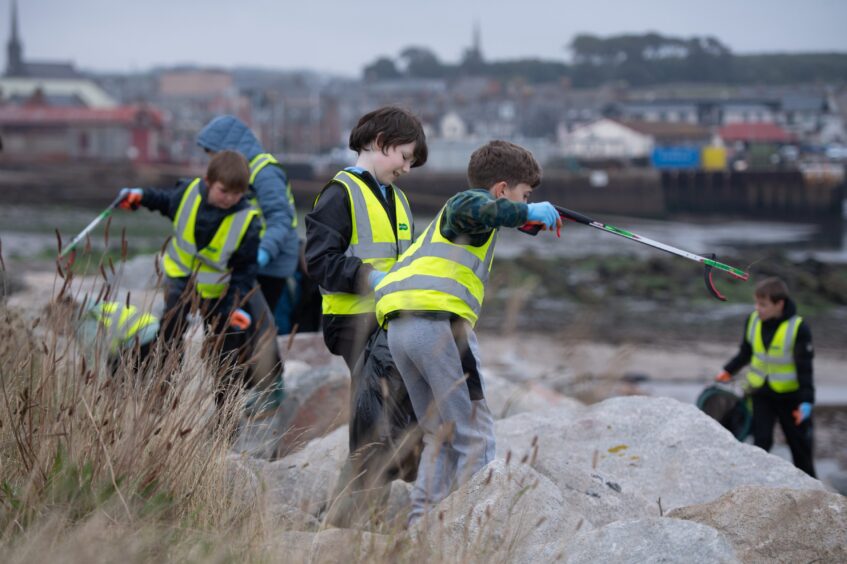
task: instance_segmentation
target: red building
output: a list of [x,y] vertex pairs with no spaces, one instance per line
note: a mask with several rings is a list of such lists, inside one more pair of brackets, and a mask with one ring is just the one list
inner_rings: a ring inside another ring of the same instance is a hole
[[718,130],[718,136],[726,143],[742,142],[753,143],[772,143],[777,144],[788,143],[794,140],[793,135],[776,124],[763,122],[743,122],[729,124],[722,127]]
[[163,117],[160,111],[145,106],[122,106],[113,108],[57,107],[33,105],[13,106],[0,106],[0,131],[6,156],[21,160],[64,161],[77,160],[100,161],[119,161],[126,160],[139,163],[149,163],[163,160],[162,143]]

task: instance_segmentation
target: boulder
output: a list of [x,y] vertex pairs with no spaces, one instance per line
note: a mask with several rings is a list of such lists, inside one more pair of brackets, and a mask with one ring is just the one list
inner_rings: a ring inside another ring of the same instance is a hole
[[495,460],[473,476],[471,480],[441,502],[412,527],[410,534],[424,544],[431,558],[451,562],[488,562],[493,561],[535,562],[552,561],[556,546],[553,541],[568,539],[583,527],[592,528],[582,518],[565,507],[561,493],[554,483],[525,464],[514,463],[508,464],[503,460]]
[[592,564],[600,562],[607,564],[639,564],[645,562],[675,564],[742,563],[731,545],[721,533],[708,526],[679,519],[653,517],[644,519],[620,521],[608,524],[598,529],[581,532],[561,549],[562,560],[569,564]]
[[284,427],[284,434],[280,437],[278,455],[282,456],[298,448],[312,439],[323,436],[343,425],[347,424],[349,417],[349,377],[345,367],[342,371],[338,367],[326,366],[315,368],[302,364],[287,365],[285,375],[285,398],[280,409],[285,415],[284,421],[278,423]]
[[401,480],[395,480],[390,483],[384,519],[389,528],[404,527],[408,519],[408,515],[411,505],[411,496],[412,484],[406,482]]
[[322,332],[309,332],[305,333],[298,333],[293,336],[285,335],[278,337],[278,344],[286,363],[294,360],[303,362],[313,367],[328,366],[332,365],[340,369],[346,367],[341,357],[331,354],[325,344]]
[[320,527],[320,521],[312,515],[296,507],[278,501],[272,504],[267,504],[264,510],[265,523],[273,530],[277,530],[309,532],[316,532]]
[[529,412],[546,409],[557,406],[568,408],[576,408],[582,406],[581,402],[558,393],[537,383],[527,382],[516,384],[491,372],[486,372],[484,377],[486,401],[495,419],[506,418],[519,413]]
[[231,495],[228,497],[238,504],[239,511],[244,512],[250,511],[260,499],[262,487],[260,476],[261,468],[255,465],[249,458],[234,453],[226,456],[224,460],[224,483]]
[[739,442],[718,423],[695,407],[667,398],[624,397],[611,399],[582,409],[553,409],[542,412],[521,414],[495,423],[499,457],[510,451],[520,460],[527,459],[543,474],[555,482],[564,492],[571,490],[587,492],[588,477],[606,485],[605,494],[612,492],[632,497],[606,496],[610,503],[603,512],[595,513],[596,525],[622,518],[639,516],[643,508],[639,498],[653,506],[656,515],[673,508],[711,501],[734,487],[746,484],[816,490],[825,489],[819,480],[812,479],[789,463],[758,448]]
[[266,503],[269,508],[278,505],[285,505],[295,507],[315,517],[328,507],[337,483],[340,471],[348,455],[348,445],[347,426],[337,429],[325,437],[316,439],[307,444],[303,449],[265,466],[262,473],[266,489]]
[[397,549],[386,536],[349,529],[328,529],[317,532],[309,532],[287,531],[275,534],[272,541],[263,546],[263,561],[276,562],[308,562],[312,564],[334,564],[338,562],[347,562],[392,561],[390,554]]
[[847,562],[847,498],[839,494],[823,491],[751,486],[741,486],[710,502],[676,509],[669,513],[669,517],[702,523],[722,532],[745,563],[786,562]]
[[118,287],[131,290],[149,290],[161,288],[164,277],[157,274],[156,263],[158,255],[139,255],[122,262],[115,263],[115,272],[108,270],[108,275],[109,283],[114,287]]

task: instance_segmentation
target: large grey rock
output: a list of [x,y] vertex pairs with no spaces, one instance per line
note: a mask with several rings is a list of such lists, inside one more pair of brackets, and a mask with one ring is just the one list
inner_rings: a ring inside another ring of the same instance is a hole
[[390,483],[384,519],[389,529],[399,527],[404,527],[408,519],[408,515],[411,505],[411,496],[412,484],[399,480],[395,480]]
[[345,367],[342,371],[336,366],[325,366],[314,368],[307,365],[287,364],[285,375],[285,390],[286,396],[281,408],[286,417],[284,424],[285,431],[279,440],[279,455],[284,455],[298,448],[312,439],[323,436],[343,425],[347,424],[349,417],[349,406],[350,380]]
[[391,562],[389,551],[395,550],[395,545],[386,536],[349,529],[328,529],[317,532],[307,532],[287,531],[275,534],[272,540],[263,546],[263,561],[273,562],[323,564],[334,564],[340,562]]
[[659,515],[659,509],[655,502],[647,499],[635,490],[623,490],[616,476],[596,468],[568,455],[569,445],[546,440],[571,418],[584,411],[580,405],[520,415],[496,423],[497,457],[528,462],[538,471],[553,481],[560,489],[565,505],[595,526],[601,526],[622,519],[634,519]]
[[316,516],[329,506],[340,472],[348,453],[348,443],[347,426],[337,429],[325,437],[313,440],[302,449],[281,459],[266,465],[263,470],[262,475],[267,488],[266,501],[269,507],[281,504],[295,507],[306,513]]
[[562,407],[568,409],[575,409],[582,406],[581,402],[558,393],[541,385],[529,382],[514,383],[491,372],[486,372],[484,377],[486,401],[495,419],[500,419],[510,417],[519,413],[548,409],[552,407]]
[[312,515],[296,507],[275,500],[274,504],[268,503],[264,509],[265,524],[272,530],[298,531],[305,532],[316,532],[320,527],[320,521]]
[[163,276],[160,276],[157,272],[156,265],[157,255],[139,255],[129,259],[125,262],[115,264],[115,269],[114,273],[108,270],[109,283],[113,286],[131,290],[150,290],[162,287]]
[[[580,410],[549,410],[542,413],[522,414],[495,423],[499,457],[509,451],[520,458],[534,459],[537,469],[558,484],[563,491],[572,488],[585,491],[586,480],[572,484],[569,477],[583,472],[590,477],[596,475],[613,490],[633,497],[620,502],[627,511],[637,511],[637,498],[642,498],[654,506],[656,512],[712,500],[733,488],[744,484],[801,489],[823,490],[824,486],[783,460],[755,447],[740,443],[720,425],[695,407],[667,398],[624,397],[614,398]],[[612,515],[608,511],[603,520],[607,522]],[[618,519],[634,515],[624,512]],[[531,445],[535,436],[536,446]]]
[[422,541],[435,559],[450,562],[540,562],[552,560],[557,541],[568,539],[582,527],[591,528],[581,517],[568,510],[564,505],[561,493],[556,485],[527,465],[496,460],[480,471],[467,483],[454,492],[429,512],[411,529],[410,534]]
[[350,529],[327,529],[316,534],[312,542],[309,562],[313,564],[335,564],[341,562],[359,562],[390,561],[386,556],[391,546],[388,538],[382,535]]
[[242,512],[250,511],[260,500],[262,489],[261,475],[262,467],[254,464],[252,460],[239,454],[232,453],[226,456],[224,463],[225,472],[224,479],[224,485],[232,493],[229,498],[236,502]]
[[699,522],[721,531],[732,544],[740,557],[745,563],[796,562],[847,562],[847,498],[839,494],[821,491],[742,486],[709,503],[680,508],[672,511],[668,516]]
[[641,564],[645,563],[682,564],[741,563],[727,539],[713,528],[693,522],[668,518],[653,517],[644,519],[614,522],[595,530],[582,532],[564,546],[562,552],[564,556],[563,560],[569,564],[593,564],[601,562],[605,564]]
[[313,367],[330,366],[341,368],[346,367],[342,358],[330,353],[325,344],[322,332],[309,332],[305,333],[298,333],[293,336],[289,335],[278,336],[278,341],[283,357],[287,363],[291,361],[299,361]]

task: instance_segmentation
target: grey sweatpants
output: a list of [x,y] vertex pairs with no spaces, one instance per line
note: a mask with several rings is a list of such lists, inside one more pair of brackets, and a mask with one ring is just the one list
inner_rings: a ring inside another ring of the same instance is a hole
[[[451,490],[467,481],[474,473],[494,459],[495,443],[493,418],[484,399],[472,402],[462,366],[461,354],[454,338],[450,320],[440,320],[411,316],[393,318],[388,325],[388,343],[394,361],[402,376],[419,424],[423,431],[424,448],[421,456],[417,478],[411,496],[412,505],[408,524],[414,523],[429,509],[447,496]],[[468,345],[478,368],[479,356],[477,339],[471,328],[466,327]]]

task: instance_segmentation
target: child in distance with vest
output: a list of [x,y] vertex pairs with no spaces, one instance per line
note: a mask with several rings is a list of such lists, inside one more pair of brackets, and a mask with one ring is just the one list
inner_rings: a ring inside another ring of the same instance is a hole
[[561,225],[559,214],[549,202],[527,204],[529,197],[542,178],[540,167],[529,151],[506,141],[493,141],[473,152],[468,167],[468,182],[473,187],[450,198],[434,220],[376,287],[376,311],[378,323],[387,327],[389,348],[409,393],[415,414],[424,434],[424,446],[413,491],[409,525],[414,524],[431,508],[493,459],[495,450],[493,419],[486,403],[481,375],[477,340],[473,328],[479,316],[499,228],[521,226],[530,221],[540,222],[548,229],[558,229]]
[[161,337],[166,351],[178,349],[188,325],[188,314],[199,312],[204,322],[212,330],[208,340],[218,352],[220,384],[216,392],[216,401],[220,406],[232,382],[238,382],[243,376],[237,364],[238,351],[245,343],[245,332],[251,325],[253,315],[270,315],[269,311],[248,311],[250,307],[241,303],[256,283],[260,223],[258,210],[248,202],[249,168],[245,158],[237,152],[226,150],[217,153],[210,161],[205,177],[181,183],[177,190],[126,188],[122,190],[119,208],[133,210],[141,206],[154,210],[173,220],[174,233],[165,251],[162,264],[167,280],[165,288],[165,309],[162,318]]
[[770,277],[757,284],[754,292],[755,310],[747,319],[738,353],[725,366],[715,379],[719,382],[729,382],[735,374],[748,364],[747,385],[752,391],[752,421],[754,444],[768,452],[772,447],[775,422],[779,421],[792,455],[794,465],[814,478],[812,408],[815,392],[813,381],[813,349],[811,332],[807,323],[797,313],[797,308],[784,281],[776,277]]

